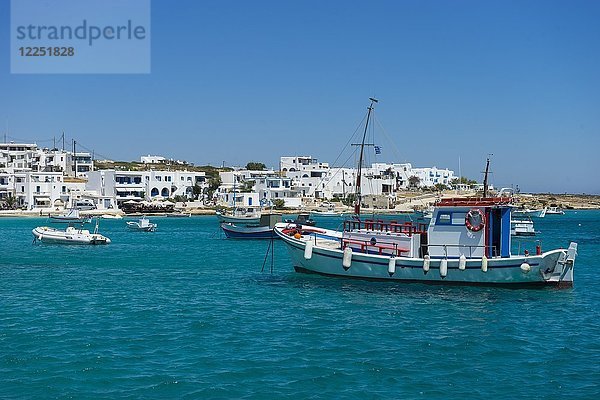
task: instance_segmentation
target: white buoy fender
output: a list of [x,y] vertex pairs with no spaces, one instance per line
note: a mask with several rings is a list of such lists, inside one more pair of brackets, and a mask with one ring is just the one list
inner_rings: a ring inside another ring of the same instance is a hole
[[441,260],[440,265],[440,270],[439,268],[440,275],[443,279],[444,278],[447,276],[448,268],[448,260],[444,258],[444,259]]
[[348,270],[350,268],[352,259],[352,250],[350,247],[346,247],[344,250],[343,255],[343,266],[345,270]]
[[390,277],[394,275],[395,274],[396,266],[396,258],[394,257],[390,257],[389,261],[388,270]]
[[525,273],[526,273],[530,272],[531,268],[530,264],[526,263],[528,262],[524,262],[520,265],[520,269]]
[[312,258],[313,246],[313,242],[309,240],[306,243],[304,253],[304,258],[308,260],[309,260]]
[[487,272],[488,268],[488,258],[484,255],[482,258],[481,262],[481,266],[482,272]]
[[466,268],[466,258],[464,254],[462,254],[459,258],[459,270],[464,271]]
[[424,257],[423,268],[424,273],[425,273],[426,275],[430,268],[430,257],[429,255],[425,255]]

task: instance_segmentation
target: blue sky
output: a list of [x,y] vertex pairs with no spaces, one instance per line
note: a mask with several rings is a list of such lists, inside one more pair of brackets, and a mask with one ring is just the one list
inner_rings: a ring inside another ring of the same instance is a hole
[[9,0],[0,0],[0,133],[4,133],[7,120],[11,137],[42,142],[65,131],[67,136],[111,159],[133,160],[144,154],[159,154],[200,164],[244,165],[249,161],[261,161],[276,168],[279,156],[301,154],[332,162],[364,116],[369,96],[380,98],[376,114],[393,144],[382,138],[383,153],[376,161],[410,162],[417,166],[457,167],[460,156],[463,175],[480,179],[487,153],[494,153],[492,182],[499,186],[519,185],[523,191],[542,191],[600,193],[600,161],[600,2],[594,1],[230,1],[152,0],[152,73],[145,75],[10,75]]

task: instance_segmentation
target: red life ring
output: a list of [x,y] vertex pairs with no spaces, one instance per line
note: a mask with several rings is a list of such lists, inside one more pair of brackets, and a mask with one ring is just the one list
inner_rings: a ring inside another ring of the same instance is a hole
[[465,220],[465,224],[468,230],[473,232],[477,232],[481,230],[485,225],[485,215],[483,211],[479,209],[475,208],[468,211]]

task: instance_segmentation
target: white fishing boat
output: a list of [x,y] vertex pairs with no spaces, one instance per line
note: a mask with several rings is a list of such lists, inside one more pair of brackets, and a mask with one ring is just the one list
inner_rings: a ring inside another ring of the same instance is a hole
[[154,232],[157,228],[157,224],[156,223],[152,223],[149,219],[143,216],[137,221],[127,221],[127,225],[130,229],[140,231],[150,232]]
[[61,214],[57,215],[50,215],[50,221],[53,223],[87,223],[91,222],[91,218],[82,216],[81,217],[80,210],[76,208],[72,208]]
[[563,215],[566,213],[561,208],[555,207],[550,207],[546,209],[546,214],[551,215]]
[[273,231],[275,225],[281,221],[281,214],[265,214],[263,213],[260,218],[259,224],[255,225],[243,225],[241,226],[229,223],[223,223],[220,225],[227,238],[238,239],[274,239],[276,237]]
[[572,241],[567,249],[558,249],[542,252],[541,246],[536,246],[534,253],[513,254],[511,248],[511,225],[512,199],[508,197],[487,198],[489,158],[486,167],[483,198],[443,199],[434,205],[433,215],[429,224],[397,223],[380,220],[361,220],[360,212],[361,198],[360,192],[362,153],[370,117],[376,99],[372,99],[368,111],[357,172],[355,214],[354,219],[345,221],[343,230],[330,230],[285,223],[276,225],[274,231],[287,247],[296,271],[338,277],[443,284],[454,284],[524,286],[538,285],[572,286],[574,265],[577,252],[577,244]]
[[95,245],[109,244],[112,241],[107,237],[98,233],[98,223],[96,220],[96,225],[93,233],[88,230],[72,226],[68,226],[65,230],[61,230],[44,226],[33,228],[32,233],[35,241],[37,240],[43,243],[62,244]]
[[229,223],[234,224],[239,226],[250,225],[256,225],[260,223],[261,212],[256,208],[248,207],[250,208],[236,208],[229,212],[225,211],[217,211],[216,213],[218,220],[222,223]]
[[324,217],[339,217],[343,214],[337,211],[336,212],[335,205],[332,203],[322,203],[316,210],[312,211],[313,214],[317,216]]
[[524,219],[511,219],[511,236],[533,236],[537,234],[534,228],[534,222],[530,219]]
[[546,216],[547,210],[546,208],[540,209],[520,209],[516,208],[514,209],[513,210],[512,215],[516,217],[523,217],[542,218]]

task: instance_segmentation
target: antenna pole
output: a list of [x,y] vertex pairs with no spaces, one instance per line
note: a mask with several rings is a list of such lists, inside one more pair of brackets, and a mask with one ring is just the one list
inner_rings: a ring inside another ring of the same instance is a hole
[[483,198],[485,198],[487,197],[488,187],[488,176],[489,172],[490,156],[494,154],[490,154],[487,159],[486,162],[486,167],[484,175],[484,179],[483,186],[484,186],[483,191]]
[[361,181],[362,167],[364,151],[365,142],[369,123],[370,117],[373,110],[373,105],[379,101],[374,98],[368,98],[371,102],[368,108],[368,112],[362,139],[360,152],[359,159],[355,191],[356,195],[355,204],[355,214],[360,216],[361,196]]

